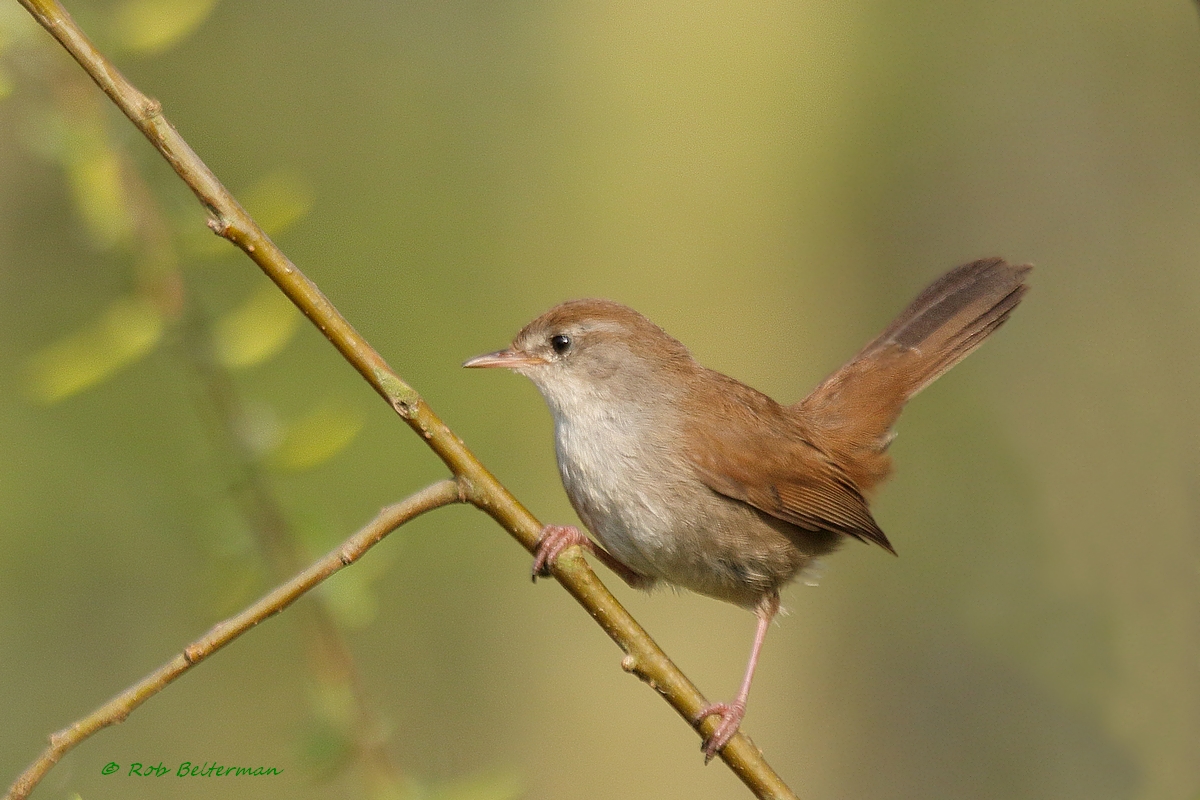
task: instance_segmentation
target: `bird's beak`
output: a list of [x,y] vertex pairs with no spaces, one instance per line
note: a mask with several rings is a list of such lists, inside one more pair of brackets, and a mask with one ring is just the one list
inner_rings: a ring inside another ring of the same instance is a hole
[[546,363],[544,359],[509,349],[481,355],[472,358],[463,363],[464,368],[515,368],[539,365]]

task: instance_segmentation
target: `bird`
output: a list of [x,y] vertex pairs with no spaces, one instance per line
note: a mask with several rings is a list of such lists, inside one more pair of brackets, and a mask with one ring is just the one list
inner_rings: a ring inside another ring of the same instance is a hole
[[905,403],[974,350],[1006,320],[1026,294],[1029,266],[989,257],[953,268],[924,289],[882,332],[799,402],[786,406],[735,379],[700,365],[683,344],[632,308],[603,298],[562,302],[524,326],[507,348],[466,360],[465,368],[506,368],[531,380],[544,398],[553,418],[557,463],[568,499],[596,542],[572,526],[546,525],[536,546],[532,571],[535,581],[572,544],[585,548],[632,587],[648,590],[663,583],[735,604],[757,614],[757,628],[743,680],[734,701],[708,704],[691,720],[697,728],[711,715],[720,719],[701,745],[707,764],[739,730],[766,632],[780,608],[780,590],[849,538],[896,552],[869,509],[867,497],[893,470],[888,450],[896,421]]

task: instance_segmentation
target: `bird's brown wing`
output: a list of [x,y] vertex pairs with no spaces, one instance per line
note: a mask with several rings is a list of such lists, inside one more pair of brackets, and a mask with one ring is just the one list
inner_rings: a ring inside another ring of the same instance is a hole
[[705,423],[686,425],[688,440],[684,448],[699,479],[715,492],[741,501],[779,519],[808,530],[829,530],[877,544],[894,553],[894,549],[871,515],[866,500],[845,471],[838,467],[808,436],[801,419],[795,413],[745,385],[717,373],[709,373],[723,383],[721,408],[694,409],[707,417]]

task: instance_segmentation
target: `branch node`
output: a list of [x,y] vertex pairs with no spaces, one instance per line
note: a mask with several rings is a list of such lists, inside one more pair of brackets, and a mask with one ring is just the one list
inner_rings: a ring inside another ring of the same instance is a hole
[[626,654],[621,662],[621,666],[622,670],[628,673],[637,674],[638,668],[637,658],[631,654]]
[[412,417],[415,411],[414,405],[405,399],[395,399],[390,403],[398,415],[404,419],[408,419]]
[[473,505],[481,510],[486,510],[492,504],[492,500],[487,491],[480,488],[477,482],[465,474],[457,474],[454,479],[458,483],[461,501]]
[[161,102],[154,98],[143,96],[143,102],[139,110],[140,116],[144,121],[149,122],[163,115],[163,107]]

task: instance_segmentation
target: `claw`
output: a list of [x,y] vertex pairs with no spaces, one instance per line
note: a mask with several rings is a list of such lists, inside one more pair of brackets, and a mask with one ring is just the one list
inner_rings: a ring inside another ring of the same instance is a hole
[[536,581],[538,577],[545,577],[550,575],[550,568],[556,561],[563,550],[573,545],[578,545],[592,552],[593,548],[591,540],[576,528],[571,526],[548,525],[543,528],[543,532],[537,543],[531,573],[531,580]]
[[705,755],[705,764],[709,763],[716,754],[723,749],[738,731],[745,712],[745,703],[735,701],[734,703],[717,703],[711,704],[702,709],[693,719],[693,723],[699,726],[708,716],[719,715],[721,720],[713,731],[702,743],[701,748]]

